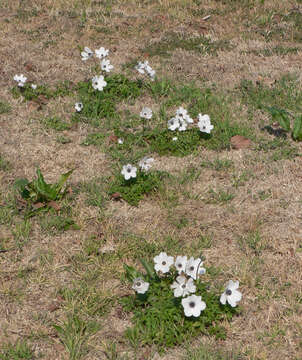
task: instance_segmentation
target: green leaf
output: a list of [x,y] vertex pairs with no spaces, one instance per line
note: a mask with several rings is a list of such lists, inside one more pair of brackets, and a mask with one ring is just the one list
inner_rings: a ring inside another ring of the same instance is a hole
[[126,274],[126,278],[131,282],[135,279],[143,276],[144,275],[136,270],[136,269],[125,264],[124,263],[124,267]]
[[298,116],[300,117],[295,118],[292,135],[293,139],[297,141],[302,141],[302,115]]
[[156,274],[152,266],[147,262],[143,259],[140,259],[141,264],[142,264],[150,278],[154,278],[156,275]]
[[267,109],[270,113],[272,116],[273,120],[277,121],[284,130],[289,131],[290,131],[290,121],[288,117],[288,113],[285,110],[276,108],[277,107],[267,107]]
[[45,199],[43,200],[49,200],[47,199],[56,200],[52,198],[54,194],[52,190],[50,185],[46,183],[42,174],[39,168],[38,168],[36,172],[38,177],[37,180],[33,181],[34,186],[35,185],[37,193],[42,195]]
[[56,199],[59,194],[60,194],[61,190],[68,179],[73,172],[75,170],[73,169],[66,173],[61,175],[59,181],[55,184],[53,186],[53,190],[54,188],[56,195]]

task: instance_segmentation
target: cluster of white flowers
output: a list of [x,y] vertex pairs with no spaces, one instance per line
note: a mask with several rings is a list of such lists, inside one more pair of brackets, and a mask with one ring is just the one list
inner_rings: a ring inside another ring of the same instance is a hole
[[150,66],[148,61],[147,60],[143,62],[138,62],[138,63],[135,67],[136,70],[141,74],[145,74],[149,76],[152,81],[154,81],[156,73],[154,69]]
[[[181,131],[185,131],[190,124],[194,124],[194,120],[189,115],[187,110],[182,107],[179,107],[176,111],[176,112],[175,116],[168,120],[168,121],[167,125],[169,130],[174,131],[176,130]],[[205,115],[199,114],[198,116],[198,120],[199,120],[197,124],[201,132],[203,132],[210,133],[211,131],[214,127],[211,123],[209,115]],[[173,138],[173,142],[177,140],[177,138]]]
[[[85,47],[83,52],[82,50],[81,55],[83,61],[86,61],[92,58],[93,58],[94,52],[96,58],[101,60],[100,64],[101,70],[106,72],[107,73],[108,73],[114,68],[112,64],[111,66],[110,60],[106,58],[109,54],[109,50],[104,48],[105,47],[101,47],[93,52],[89,47]],[[107,84],[105,80],[103,75],[99,75],[98,77],[97,75],[92,78],[92,86],[95,90],[102,91]]]
[[[196,287],[194,283],[201,275],[205,274],[206,270],[203,266],[203,261],[199,258],[195,259],[194,257],[187,258],[187,256],[177,256],[175,260],[173,256],[168,256],[165,252],[161,252],[160,254],[154,257],[154,267],[155,271],[165,274],[169,272],[171,267],[173,264],[178,274],[178,275],[171,286],[175,297],[181,297],[183,298],[181,302],[183,307],[185,316],[190,317],[192,316],[199,317],[201,313],[206,307],[206,303],[203,301],[201,296],[193,295],[196,291]],[[220,298],[220,302],[224,305],[228,302],[234,308],[243,296],[239,290],[239,281],[233,282],[231,279],[228,283],[226,288]],[[147,292],[150,284],[141,278],[134,279],[134,282],[132,287],[138,294],[143,294]]]
[[18,75],[16,74],[13,79],[17,82],[19,87],[24,87],[25,84],[27,80],[27,76],[26,78],[23,74]]
[[[137,174],[137,167],[130,164],[126,164],[128,165],[124,165],[121,171],[121,174],[124,176],[125,180],[129,180],[131,178],[136,178]],[[139,161],[138,165],[142,171],[148,171],[151,167],[154,160],[154,158],[146,156]],[[118,139],[121,140],[123,139]]]

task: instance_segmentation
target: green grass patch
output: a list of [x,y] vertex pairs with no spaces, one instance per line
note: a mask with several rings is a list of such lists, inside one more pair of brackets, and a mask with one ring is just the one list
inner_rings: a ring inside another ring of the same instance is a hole
[[[105,78],[107,84],[103,91],[94,90],[92,86],[91,81],[78,83],[77,88],[79,101],[81,101],[84,105],[82,112],[73,114],[73,121],[79,121],[90,122],[94,119],[99,126],[104,126],[100,119],[104,118],[108,120],[117,118],[116,106],[118,102],[137,98],[142,92],[142,81],[134,81],[130,80],[123,75],[117,74]],[[106,124],[108,127],[108,122]]]
[[230,42],[227,40],[222,39],[222,40],[213,41],[203,36],[187,38],[178,34],[174,33],[168,33],[163,40],[159,41],[147,46],[141,50],[143,54],[147,54],[151,57],[154,56],[169,57],[173,51],[177,49],[182,49],[188,51],[193,51],[200,54],[201,53],[213,55],[216,55],[218,50],[230,50],[231,48]]
[[11,169],[11,165],[9,161],[7,160],[0,154],[0,170],[5,171],[7,171]]
[[64,322],[58,324],[54,324],[53,326],[57,333],[61,341],[64,345],[69,355],[69,360],[78,360],[84,357],[88,353],[89,349],[87,343],[90,337],[98,331],[100,327],[95,321],[85,320],[81,318],[75,314],[69,314]]
[[58,233],[63,232],[69,230],[76,230],[80,229],[80,228],[71,217],[53,214],[46,214],[38,219],[42,230],[54,235]]
[[82,145],[87,146],[92,145],[99,146],[103,144],[104,143],[105,135],[106,134],[98,132],[96,133],[92,133],[88,134],[81,144]]
[[31,85],[27,83],[24,87],[19,87],[17,86],[13,87],[11,91],[13,96],[16,98],[23,96],[24,99],[28,101],[34,100],[38,100],[39,96],[43,96],[47,99],[51,99],[59,97],[63,97],[69,95],[71,95],[74,90],[74,87],[72,83],[68,81],[60,82],[53,87],[46,85],[38,85],[36,89],[32,89]]
[[267,107],[272,107],[286,109],[295,113],[302,113],[302,109],[301,105],[302,101],[302,94],[299,81],[296,76],[290,75],[286,75],[275,81],[275,85],[269,86],[262,82],[254,83],[248,80],[242,80],[238,90],[243,103],[249,107],[250,111],[250,118],[252,119],[254,110],[258,109],[266,111]]
[[0,101],[0,115],[7,113],[10,113],[11,111],[11,107],[7,102],[1,101]]
[[127,329],[125,334],[130,343],[135,347],[147,345],[155,345],[159,351],[164,352],[167,348],[189,342],[202,334],[213,335],[218,339],[226,339],[226,334],[225,329],[219,324],[226,319],[231,320],[232,316],[239,310],[234,309],[229,306],[222,306],[219,301],[219,296],[208,290],[209,284],[205,282],[198,281],[195,283],[196,287],[196,294],[201,295],[207,306],[198,318],[188,318],[184,317],[183,310],[181,303],[181,298],[175,298],[170,287],[172,283],[170,277],[163,277],[152,281],[146,294],[140,295],[132,295],[125,297],[120,300],[124,311],[133,313],[132,321],[133,327]]
[[31,346],[24,340],[20,341],[18,341],[14,344],[10,343],[4,344],[1,345],[0,354],[0,360],[30,360],[34,359],[34,352]]
[[41,120],[41,123],[48,129],[52,129],[56,131],[61,131],[70,130],[72,126],[72,124],[63,120],[60,118],[56,116],[52,117],[48,117]]
[[168,177],[168,173],[160,171],[154,171],[144,172],[138,170],[136,178],[132,178],[126,181],[121,174],[118,174],[111,184],[109,185],[109,189],[108,191],[109,195],[115,194],[119,194],[122,199],[126,201],[131,205],[138,206],[141,199],[143,199],[144,195],[157,191],[163,184],[163,180]]

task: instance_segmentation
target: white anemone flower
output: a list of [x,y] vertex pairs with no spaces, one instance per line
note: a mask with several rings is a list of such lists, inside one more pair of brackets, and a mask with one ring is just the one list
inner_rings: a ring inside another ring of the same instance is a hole
[[92,87],[96,90],[102,91],[103,89],[107,84],[107,82],[105,81],[103,76],[101,75],[99,76],[94,76],[92,79]]
[[140,113],[140,117],[145,119],[149,119],[147,120],[151,119],[153,114],[152,113],[152,109],[148,107],[143,107]]
[[185,272],[187,261],[187,256],[177,256],[175,261],[175,265],[174,263],[176,269],[179,275],[180,274],[183,272],[185,273]]
[[154,260],[155,264],[154,269],[157,271],[162,271],[160,272],[165,273],[169,272],[169,270],[171,266],[174,262],[174,258],[172,256],[168,256],[165,252],[161,252],[160,254],[154,257]]
[[192,295],[182,299],[182,301],[181,302],[184,309],[185,316],[188,317],[194,316],[195,317],[199,317],[201,313],[201,311],[205,310],[206,306],[206,303],[203,301],[201,296]]
[[35,84],[31,84],[31,88],[34,90],[38,89],[37,88],[37,85]]
[[172,141],[177,141],[178,139],[178,137],[174,137],[173,136]]
[[124,143],[124,140],[121,138],[118,139],[118,144],[120,144],[120,145]]
[[197,124],[201,132],[204,132],[210,134],[211,131],[214,127],[211,123],[209,115],[205,114],[206,115],[199,114],[198,117],[198,124]]
[[83,109],[83,103],[79,102],[75,103],[75,109],[78,113],[79,112]]
[[114,66],[110,64],[110,60],[106,59],[103,59],[101,62],[101,69],[106,72],[108,73],[109,72],[114,68]]
[[225,305],[227,301],[232,307],[236,307],[238,302],[240,301],[242,297],[242,293],[238,290],[239,286],[239,281],[232,282],[234,281],[230,280],[229,281],[223,294],[222,294],[220,298],[220,302],[224,305]]
[[187,110],[182,107],[179,107],[176,111],[176,116],[178,116],[182,118],[184,118],[187,114]]
[[183,119],[179,118],[179,123],[180,125],[178,129],[180,131],[185,131],[187,128],[187,122]]
[[144,281],[142,278],[136,278],[135,280],[134,278],[132,289],[136,291],[139,294],[143,294],[147,292],[149,288],[149,283]]
[[138,62],[138,63],[135,67],[136,70],[141,74],[145,74],[145,68],[144,63],[140,62]]
[[184,120],[185,120],[187,124],[191,124],[195,122],[194,121],[190,116],[189,114],[188,114],[184,116]]
[[151,168],[153,161],[154,163],[154,158],[150,157],[145,157],[139,161],[139,166],[143,171],[147,171]]
[[93,52],[89,47],[85,47],[84,49],[85,50],[81,52],[81,56],[83,61],[87,61],[88,59],[92,58],[93,54]]
[[131,165],[132,164],[126,164],[128,165],[124,165],[122,169],[121,174],[124,176],[125,180],[129,180],[131,178],[136,178],[137,174],[136,176],[137,169],[136,167]]
[[95,50],[95,56],[100,59],[102,59],[106,57],[107,55],[108,57],[109,51],[110,50],[103,48],[105,47],[100,47],[100,48]]
[[25,84],[27,80],[27,77],[26,77],[22,74],[18,75],[15,75],[13,79],[17,82],[19,87],[24,87]]
[[199,273],[200,266],[204,265],[200,258],[194,259],[192,256],[187,262],[185,271],[187,275],[191,277],[195,280],[196,280],[197,276]]
[[174,289],[174,296],[177,297],[183,297],[195,292],[196,291],[196,287],[192,278],[188,279],[185,276],[181,275],[182,276],[178,276],[171,286],[171,289]]
[[178,128],[179,128],[180,124],[178,118],[170,118],[172,119],[168,120],[168,128],[169,130],[174,131]]
[[155,71],[149,64],[149,63],[146,59],[146,61],[142,63],[143,62],[138,62],[138,63],[135,67],[136,70],[141,74],[147,74],[152,79],[150,80],[154,80],[156,72]]

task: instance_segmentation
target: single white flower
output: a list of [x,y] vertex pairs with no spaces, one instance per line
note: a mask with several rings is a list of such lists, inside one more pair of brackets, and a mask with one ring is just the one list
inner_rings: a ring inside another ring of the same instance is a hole
[[201,296],[191,295],[186,298],[182,299],[182,301],[181,302],[184,309],[185,316],[189,317],[193,316],[195,317],[199,317],[201,313],[206,307],[206,303],[203,301]]
[[172,256],[168,256],[165,252],[161,252],[160,254],[154,257],[154,260],[155,264],[154,269],[157,271],[162,271],[160,272],[165,273],[169,272],[169,270],[171,266],[174,262],[174,258]]
[[209,134],[214,127],[211,123],[209,115],[205,114],[206,115],[199,114],[198,117],[198,124],[197,124],[201,132],[205,132]]
[[187,115],[187,110],[182,107],[179,107],[176,111],[176,116],[183,118]]
[[203,263],[200,258],[194,259],[192,256],[187,262],[185,271],[187,275],[191,277],[195,280],[196,280],[197,276],[199,273],[199,269],[203,264]]
[[136,167],[131,165],[132,164],[126,164],[128,165],[124,165],[122,169],[121,174],[124,176],[125,180],[129,180],[131,178],[136,178],[137,167],[136,169]]
[[178,130],[181,131],[185,131],[187,128],[187,122],[183,119],[180,118],[179,121],[179,125],[180,123]]
[[237,281],[233,282],[231,279],[228,283],[226,288],[224,292],[221,296],[220,298],[220,302],[224,305],[225,305],[227,301],[232,307],[236,307],[237,303],[241,300],[242,296],[242,293],[238,290],[239,286],[239,281]]
[[173,136],[172,141],[177,141],[178,139],[178,137],[174,137]]
[[110,64],[110,60],[106,59],[103,59],[101,62],[101,69],[106,72],[108,73],[109,72],[114,68],[113,65]]
[[123,144],[124,142],[125,141],[121,138],[118,139],[118,144]]
[[185,273],[186,266],[187,260],[187,256],[177,256],[175,261],[175,265],[174,263],[176,269],[179,275],[180,274],[183,272]]
[[139,294],[143,294],[147,292],[149,288],[149,283],[144,281],[142,278],[136,278],[135,280],[134,278],[132,289],[136,291]]
[[178,119],[176,118],[170,118],[172,119],[168,120],[168,129],[174,131],[178,128],[179,128],[180,124]]
[[37,90],[37,85],[35,84],[31,84],[31,88],[35,90],[36,88]]
[[102,91],[103,89],[107,84],[107,82],[105,81],[103,76],[101,75],[99,76],[94,76],[92,79],[92,87],[96,90]]
[[139,73],[144,74],[145,74],[145,67],[143,63],[142,62],[138,62],[138,63],[135,67],[135,68]]
[[77,102],[76,104],[75,102],[75,109],[78,113],[79,112],[83,109],[83,104],[81,102]]
[[184,116],[184,120],[185,120],[187,124],[191,124],[195,122],[194,121],[190,116],[189,114],[188,114]]
[[140,62],[135,66],[135,68],[139,73],[143,74],[147,74],[152,79],[150,80],[154,80],[156,72],[152,68],[149,64],[150,63],[146,60],[144,63]]
[[107,55],[108,57],[109,51],[110,50],[103,48],[105,47],[100,47],[100,48],[95,50],[95,54],[97,58],[102,59],[106,57]]
[[182,276],[178,276],[171,286],[171,289],[174,289],[174,296],[177,297],[183,297],[195,292],[196,291],[196,287],[192,278],[188,279],[185,276],[181,275]]
[[89,59],[93,56],[93,52],[92,51],[89,47],[85,47],[84,49],[85,50],[81,52],[81,56],[83,61],[87,61]]
[[25,82],[26,84],[27,78],[28,77],[26,77],[22,74],[18,75],[15,75],[13,79],[17,82],[19,87],[24,87]]
[[139,167],[142,169],[140,170],[148,171],[151,167],[154,160],[154,158],[150,157],[145,157],[139,161]]
[[145,119],[149,119],[148,120],[152,118],[152,110],[148,107],[143,107],[143,108],[140,113],[140,117]]

